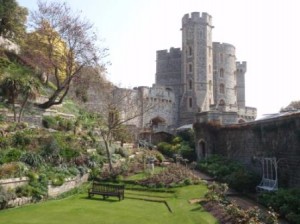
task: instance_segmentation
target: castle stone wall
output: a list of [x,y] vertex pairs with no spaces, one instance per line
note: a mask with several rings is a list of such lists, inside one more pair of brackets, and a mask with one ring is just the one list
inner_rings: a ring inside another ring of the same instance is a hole
[[288,116],[284,116],[275,118],[236,125],[223,126],[219,125],[218,119],[209,122],[199,119],[197,123],[194,124],[196,139],[196,147],[198,159],[202,159],[211,154],[220,154],[228,158],[242,162],[245,166],[261,175],[261,165],[258,158],[269,157],[275,157],[279,162],[278,166],[279,182],[279,187],[300,187],[300,113],[296,113]]

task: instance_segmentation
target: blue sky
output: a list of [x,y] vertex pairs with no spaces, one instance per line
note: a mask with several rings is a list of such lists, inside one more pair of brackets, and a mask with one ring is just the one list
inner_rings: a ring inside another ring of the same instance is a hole
[[[300,57],[300,28],[299,23],[300,19],[299,6],[298,0],[157,0],[66,0],[75,11],[81,11],[83,16],[94,24],[103,47],[109,48],[109,55],[107,59],[111,62],[107,76],[111,81],[123,87],[150,86],[154,83],[155,71],[156,50],[168,49],[172,47],[181,47],[181,19],[184,14],[196,11],[209,13],[213,18],[213,41],[229,43],[235,45],[237,59],[241,61],[247,61],[248,69],[246,76],[246,105],[258,108],[258,115],[278,112],[281,107],[285,106],[294,100],[300,100],[300,94],[299,87],[300,75],[298,66]],[[36,9],[36,0],[17,0],[19,4],[26,7],[30,10]]]

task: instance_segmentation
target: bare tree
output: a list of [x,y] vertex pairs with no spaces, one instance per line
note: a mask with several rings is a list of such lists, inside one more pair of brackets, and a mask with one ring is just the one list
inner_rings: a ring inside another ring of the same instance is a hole
[[110,146],[111,142],[113,138],[120,130],[124,129],[124,125],[130,124],[134,124],[138,126],[143,115],[149,112],[155,107],[156,103],[155,104],[144,97],[142,93],[135,90],[114,87],[111,92],[107,92],[106,99],[103,103],[101,111],[99,111],[101,118],[98,128],[100,129],[100,135],[103,141],[104,141],[107,157],[109,164],[110,171],[113,172],[113,168],[111,159]]
[[[71,82],[75,77],[81,74],[80,71],[85,67],[98,65],[100,57],[104,57],[106,49],[100,49],[96,46],[97,38],[93,29],[93,25],[87,20],[82,18],[79,13],[74,13],[66,3],[54,2],[46,2],[38,1],[38,10],[31,13],[30,21],[33,28],[33,34],[30,38],[34,39],[30,41],[35,43],[35,45],[26,45],[27,52],[34,52],[38,55],[42,53],[43,57],[31,57],[32,60],[46,60],[48,65],[47,70],[52,76],[52,80],[54,80],[55,89],[49,97],[47,101],[37,105],[41,108],[50,108],[52,105],[61,104],[68,93]],[[31,46],[36,48],[31,50]],[[37,65],[42,63],[36,63]],[[38,69],[43,70],[43,68]]]
[[300,101],[291,101],[289,105],[285,107],[280,109],[280,112],[295,111],[300,110]]

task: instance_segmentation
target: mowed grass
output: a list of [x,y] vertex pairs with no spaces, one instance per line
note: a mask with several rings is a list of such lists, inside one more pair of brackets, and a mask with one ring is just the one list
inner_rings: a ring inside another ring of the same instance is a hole
[[[208,213],[204,211],[199,204],[190,204],[188,201],[189,199],[202,197],[206,191],[206,187],[202,185],[194,185],[175,189],[175,193],[139,191],[130,190],[126,191],[125,200],[120,201],[115,197],[111,197],[104,201],[101,196],[95,196],[91,199],[87,199],[87,194],[80,194],[59,200],[52,200],[45,202],[25,206],[17,208],[0,211],[0,223],[11,224],[95,224],[120,224],[118,223],[127,224],[139,223],[152,224],[193,224],[197,223],[206,224],[214,224],[218,223],[216,219]],[[152,202],[143,200],[143,199],[166,200],[173,212],[169,211],[164,203]]]

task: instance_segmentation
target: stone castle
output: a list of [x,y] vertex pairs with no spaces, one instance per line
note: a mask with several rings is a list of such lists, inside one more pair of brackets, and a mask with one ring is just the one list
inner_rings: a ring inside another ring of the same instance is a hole
[[133,90],[139,95],[152,102],[160,102],[159,107],[146,114],[136,123],[138,127],[142,127],[154,125],[176,128],[188,124],[192,124],[195,120],[195,114],[204,111],[207,117],[215,116],[223,124],[241,123],[255,120],[256,116],[256,108],[247,107],[245,103],[245,74],[247,70],[247,64],[245,61],[241,62],[236,61],[235,47],[229,43],[212,42],[212,17],[206,13],[193,12],[191,15],[187,14],[182,18],[182,48],[172,48],[169,50],[158,50],[156,56],[156,71],[155,84],[151,87],[138,87]]

